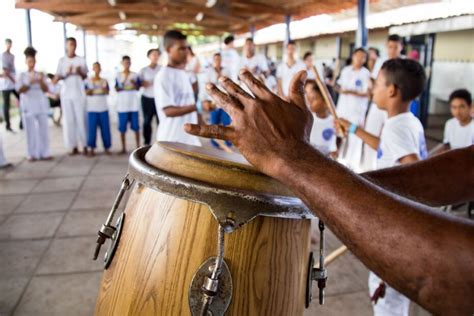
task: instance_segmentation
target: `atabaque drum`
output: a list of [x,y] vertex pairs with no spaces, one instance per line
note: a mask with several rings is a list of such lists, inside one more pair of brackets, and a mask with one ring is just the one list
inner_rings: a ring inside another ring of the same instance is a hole
[[[96,315],[289,315],[302,315],[308,300],[309,261],[310,253],[311,212],[282,184],[258,172],[240,154],[232,154],[217,150],[179,144],[162,142],[138,149],[130,156],[129,169],[106,223],[100,228],[95,256],[99,253],[100,246],[110,239],[105,257],[105,268],[95,309]],[[120,201],[130,187],[131,193],[123,213],[118,216]]]

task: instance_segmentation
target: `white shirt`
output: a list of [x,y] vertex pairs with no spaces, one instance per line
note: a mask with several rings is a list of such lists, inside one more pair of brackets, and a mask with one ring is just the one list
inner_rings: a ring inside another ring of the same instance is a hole
[[[210,83],[212,83],[222,90],[222,88],[218,80],[221,76],[230,77],[230,71],[226,68],[221,68],[221,69],[220,73],[217,72],[215,68],[211,66],[206,71],[204,80],[205,84]],[[206,89],[202,89],[201,94],[202,92],[201,100],[211,100],[210,96],[208,94]]]
[[107,99],[107,95],[106,91],[108,87],[107,79],[100,78],[98,81],[93,78],[87,78],[85,81],[85,90],[92,90],[92,95],[87,95],[86,99],[87,103],[87,112],[103,112],[108,110]]
[[[14,55],[6,51],[2,53],[1,63],[2,72],[1,70],[2,75],[4,75],[4,71],[5,69],[9,71],[12,78],[15,78],[16,76],[14,60]],[[6,90],[14,90],[15,88],[15,84],[11,79],[6,76],[2,76],[0,79],[0,89],[1,91]]]
[[[339,96],[337,106],[337,112],[339,116],[348,120],[353,123],[363,126],[368,104],[368,97],[364,96],[364,97],[341,93]],[[350,65],[342,69],[338,83],[343,90],[348,90],[357,91],[361,93],[366,93],[368,90],[370,82],[370,72],[364,67],[357,70]]]
[[[76,71],[76,67],[81,67],[82,73],[87,74],[88,70],[84,57],[77,56],[70,58],[68,56],[64,56],[59,60],[57,69],[56,73],[60,76],[64,78],[61,93],[61,98],[66,99],[72,99],[83,98],[85,97],[84,82],[82,78]],[[72,70],[72,74],[67,74],[71,68]]]
[[123,72],[119,72],[116,77],[116,87],[123,90],[117,92],[117,106],[116,108],[117,112],[134,112],[139,111],[138,92],[137,94],[138,84],[138,76],[135,72],[130,72],[126,78]]
[[317,79],[315,77],[315,75],[311,68],[307,69],[309,68],[306,68],[307,74],[307,79],[309,80],[313,80]]
[[376,61],[374,65],[373,69],[371,73],[371,78],[375,80],[376,80],[377,76],[380,71],[383,64],[386,60],[387,59],[382,59],[380,56]]
[[332,152],[334,152],[337,150],[336,141],[336,137],[334,127],[334,121],[333,116],[329,115],[325,118],[320,118],[314,113],[312,113],[314,121],[310,136],[310,143],[324,155],[328,155]]
[[474,144],[474,119],[471,119],[471,122],[465,126],[462,126],[456,118],[451,118],[445,123],[444,138],[443,143],[449,144],[451,149],[463,148]]
[[423,127],[420,121],[410,112],[406,112],[387,119],[384,126],[381,134],[379,148],[377,152],[377,169],[389,168],[400,164],[399,160],[404,157],[411,154],[416,154],[420,160],[427,158],[427,149],[425,140]]
[[277,82],[276,78],[272,75],[270,75],[265,78],[265,86],[272,92],[276,94],[277,92],[278,94]]
[[[377,105],[372,102],[368,112],[365,124],[365,131],[375,136],[379,137],[381,134],[384,125],[388,117],[387,111],[379,109]],[[363,146],[363,156],[361,168],[362,171],[371,171],[376,169],[377,163],[377,151],[365,143]]]
[[230,77],[233,81],[237,81],[240,68],[240,57],[235,48],[226,48],[221,51],[222,63],[222,67],[228,69],[230,73]]
[[161,67],[158,65],[155,66],[155,68],[152,68],[148,65],[140,70],[138,74],[140,81],[146,81],[150,83],[150,86],[143,88],[143,96],[150,98],[154,98],[153,83],[156,76],[156,75]]
[[[16,90],[18,90],[23,86],[29,86],[29,89],[25,92],[20,94],[20,106],[23,113],[41,114],[39,113],[47,114],[49,111],[49,102],[47,97],[45,93],[41,88],[39,83],[30,84],[32,79],[39,79],[41,74],[36,71],[32,73],[26,72],[22,72],[17,76],[16,81]],[[46,80],[46,76],[43,74],[43,80]]]
[[247,56],[242,56],[241,59],[240,64],[240,68],[245,68],[249,71],[254,75],[257,75],[262,73],[263,72],[267,72],[269,71],[268,64],[266,59],[264,55],[259,54],[255,54],[250,58],[245,57]]
[[195,104],[194,94],[192,86],[190,82],[188,73],[184,70],[166,66],[161,68],[156,77],[154,83],[155,102],[160,123],[157,133],[157,141],[163,141],[178,142],[198,146],[202,145],[197,137],[189,134],[184,131],[184,124],[187,123],[197,124],[198,118],[196,112],[192,112],[182,116],[174,117],[167,117],[163,109],[169,106],[183,106]]
[[293,77],[297,73],[302,70],[305,70],[306,68],[305,64],[302,61],[298,60],[291,66],[289,66],[286,61],[279,65],[276,76],[282,83],[282,91],[284,95],[284,96],[288,96],[290,84]]

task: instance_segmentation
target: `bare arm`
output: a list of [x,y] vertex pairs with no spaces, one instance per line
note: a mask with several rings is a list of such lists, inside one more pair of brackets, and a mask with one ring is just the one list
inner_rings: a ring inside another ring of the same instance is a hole
[[[379,146],[380,142],[380,138],[370,133],[366,132],[363,128],[357,127],[355,134],[357,136],[362,139],[362,141],[368,145],[375,150],[377,150]],[[342,125],[343,129],[343,130],[348,131],[352,123],[342,118],[340,118],[335,121],[336,124]]]
[[363,177],[390,191],[423,203],[432,206],[439,206],[474,201],[474,145],[463,149],[453,150],[429,159],[414,164],[369,172],[364,174]]
[[185,115],[193,112],[197,110],[196,105],[189,105],[185,106],[168,106],[162,109],[167,117],[176,117]]
[[280,78],[278,78],[277,81],[277,91],[279,96],[282,97],[283,95],[282,83],[282,79]]
[[[305,73],[301,72],[294,77],[290,87],[289,102],[284,101],[271,93],[257,80],[247,72],[242,72],[241,78],[254,94],[255,99],[229,80],[224,80],[223,85],[229,96],[211,85],[209,94],[232,118],[232,123],[229,127],[187,125],[186,130],[194,135],[231,140],[249,161],[261,171],[289,186],[317,216],[321,218],[331,229],[365,265],[392,286],[433,313],[469,314],[474,310],[474,301],[465,298],[474,297],[474,228],[473,222],[444,214],[390,192],[354,173],[337,163],[323,156],[308,144],[309,133],[312,123],[311,116],[304,102],[303,87]],[[472,184],[472,175],[465,174],[460,177],[471,177],[467,182]],[[434,165],[432,170],[439,169]],[[411,168],[414,164],[403,168]]]

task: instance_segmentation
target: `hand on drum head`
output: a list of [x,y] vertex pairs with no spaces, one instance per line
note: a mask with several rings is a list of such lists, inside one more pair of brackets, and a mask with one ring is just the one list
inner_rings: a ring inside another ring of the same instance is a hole
[[281,161],[289,161],[298,155],[296,148],[309,144],[309,138],[313,119],[305,103],[304,90],[304,82],[306,78],[306,71],[301,71],[294,76],[290,85],[288,101],[282,99],[268,90],[265,85],[246,70],[242,70],[239,76],[241,81],[246,84],[255,97],[246,92],[237,84],[224,76],[219,79],[222,86],[227,93],[222,92],[214,84],[208,84],[206,88],[209,94],[216,104],[227,112],[233,120],[231,126],[185,124],[186,132],[198,136],[228,140],[236,146],[249,162],[266,174],[273,175],[278,169]]

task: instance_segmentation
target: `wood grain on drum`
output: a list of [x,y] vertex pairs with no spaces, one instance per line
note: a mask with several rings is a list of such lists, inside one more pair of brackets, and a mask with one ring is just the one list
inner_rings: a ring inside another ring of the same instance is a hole
[[[120,242],[112,264],[104,273],[96,307],[96,315],[189,315],[188,293],[193,275],[204,261],[217,253],[217,223],[206,206],[193,202],[184,200],[146,188],[135,188],[126,207],[126,218]],[[310,246],[310,221],[263,217],[259,217],[235,232],[225,235],[225,259],[231,271],[233,282],[233,298],[226,315],[302,315],[304,309],[306,278]]]

